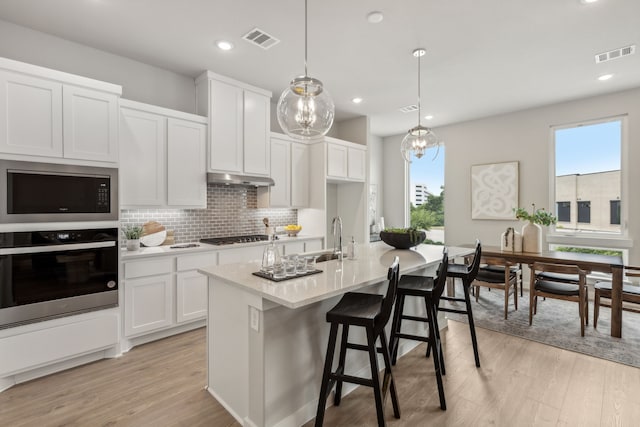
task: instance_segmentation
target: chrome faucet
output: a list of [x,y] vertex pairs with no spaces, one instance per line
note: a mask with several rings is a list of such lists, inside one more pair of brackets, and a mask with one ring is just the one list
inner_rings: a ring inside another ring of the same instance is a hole
[[337,216],[333,218],[332,223],[334,243],[334,249],[333,254],[338,255],[338,259],[341,261],[343,260],[342,241],[342,222],[341,217]]

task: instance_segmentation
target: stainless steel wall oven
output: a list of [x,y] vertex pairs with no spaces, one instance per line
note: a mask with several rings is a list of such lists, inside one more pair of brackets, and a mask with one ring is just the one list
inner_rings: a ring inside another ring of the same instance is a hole
[[89,229],[5,232],[0,233],[0,329],[71,314],[117,306],[118,302],[118,228],[106,228],[104,229]]

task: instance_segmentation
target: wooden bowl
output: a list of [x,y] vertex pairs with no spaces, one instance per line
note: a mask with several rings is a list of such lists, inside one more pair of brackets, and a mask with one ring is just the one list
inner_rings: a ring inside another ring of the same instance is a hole
[[294,230],[285,230],[288,236],[290,237],[294,237],[301,231],[301,227],[300,229]]
[[381,231],[380,236],[381,240],[387,244],[396,248],[397,249],[409,249],[422,243],[426,238],[426,232],[422,231],[418,231],[417,234],[403,233]]

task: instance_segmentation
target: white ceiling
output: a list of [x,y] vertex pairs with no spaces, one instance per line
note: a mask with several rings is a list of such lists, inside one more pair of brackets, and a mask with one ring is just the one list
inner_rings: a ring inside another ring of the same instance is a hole
[[[640,86],[640,51],[634,55],[600,64],[594,63],[595,54],[633,44],[640,46],[640,0],[603,0],[586,5],[574,0],[309,0],[309,75],[322,80],[334,99],[338,119],[370,115],[372,133],[383,136],[403,133],[417,124],[417,113],[400,113],[397,108],[417,103],[417,60],[410,54],[415,47],[425,47],[428,53],[422,59],[422,115],[433,114],[435,118],[422,124],[437,126],[510,111]],[[304,0],[1,0],[0,19],[8,21],[93,47],[194,77],[206,69],[270,90],[277,96],[294,76],[303,74],[304,44]],[[282,41],[268,50],[264,50],[240,38],[256,26]],[[228,52],[219,51],[213,43],[220,38],[232,41],[236,47]],[[369,24],[365,17],[371,11],[382,11],[385,19],[379,24]],[[607,82],[598,81],[597,76],[607,73],[615,75]],[[355,106],[350,100],[357,95],[365,101]]]

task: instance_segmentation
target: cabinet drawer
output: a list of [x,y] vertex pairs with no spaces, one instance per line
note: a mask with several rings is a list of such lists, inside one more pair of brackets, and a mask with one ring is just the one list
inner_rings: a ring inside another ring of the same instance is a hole
[[125,264],[125,279],[135,278],[139,277],[172,273],[173,256],[164,258],[129,262]]
[[217,252],[209,252],[205,253],[192,255],[185,255],[177,257],[177,271],[193,270],[213,265],[217,265]]

